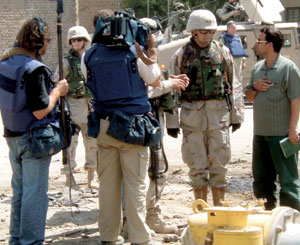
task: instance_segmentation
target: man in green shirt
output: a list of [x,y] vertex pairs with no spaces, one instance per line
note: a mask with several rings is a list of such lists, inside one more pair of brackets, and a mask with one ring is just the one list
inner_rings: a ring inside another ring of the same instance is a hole
[[279,197],[281,206],[288,206],[300,210],[299,184],[297,164],[298,160],[298,153],[286,159],[280,149],[279,141],[288,136],[290,141],[294,144],[299,141],[299,137],[297,127],[299,117],[300,103],[300,72],[296,65],[288,59],[281,56],[279,53],[284,41],[282,33],[274,28],[267,27],[263,28],[255,45],[256,53],[265,58],[254,66],[250,82],[246,89],[246,96],[249,101],[253,102],[254,116],[253,162],[253,174],[254,180],[253,185],[254,193],[257,198],[266,198],[265,209],[270,210],[276,207],[276,179],[278,175],[280,186],[280,192]]

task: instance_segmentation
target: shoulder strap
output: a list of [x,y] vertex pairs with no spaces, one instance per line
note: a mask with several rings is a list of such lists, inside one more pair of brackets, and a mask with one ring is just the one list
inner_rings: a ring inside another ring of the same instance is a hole
[[[217,41],[213,40],[212,43],[213,41],[216,46],[219,52],[221,59],[226,62],[222,51],[221,49],[223,48],[221,46]],[[229,85],[229,82],[227,70],[224,71],[226,83]]]

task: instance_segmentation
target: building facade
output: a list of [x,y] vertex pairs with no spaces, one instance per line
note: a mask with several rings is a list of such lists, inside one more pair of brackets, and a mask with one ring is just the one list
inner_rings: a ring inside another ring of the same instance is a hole
[[[53,69],[55,69],[58,63],[57,40],[56,26],[57,16],[56,10],[57,6],[57,0],[0,0],[0,31],[1,35],[0,44],[0,51],[1,53],[6,49],[12,46],[15,40],[16,35],[23,21],[34,16],[39,16],[49,25],[52,39],[51,43],[48,47],[47,53],[44,58],[44,62]],[[95,13],[101,9],[109,9],[116,10],[119,6],[119,0],[63,0],[64,12],[62,16],[62,36],[64,52],[66,53],[69,47],[66,41],[68,29],[75,25],[81,25],[87,28],[89,32],[93,32],[93,17]]]

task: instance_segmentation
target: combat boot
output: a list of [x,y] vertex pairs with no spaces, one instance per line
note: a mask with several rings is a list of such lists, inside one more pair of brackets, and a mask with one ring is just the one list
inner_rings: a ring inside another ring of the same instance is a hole
[[76,183],[74,176],[69,174],[65,174],[66,178],[65,187],[70,187],[70,185],[72,189],[77,191],[80,190],[80,186]]
[[178,228],[176,225],[169,224],[165,222],[162,218],[159,217],[158,213],[150,212],[147,211],[146,219],[146,223],[149,227],[149,228],[153,230],[157,233],[164,234],[174,234],[177,232]]
[[95,174],[95,170],[88,170],[87,175],[87,182],[88,188],[93,189],[98,189],[99,187],[99,185],[95,179],[94,180]]
[[214,187],[211,187],[213,199],[213,202],[214,206],[222,206],[221,201],[223,200],[224,202],[224,199],[226,187],[222,187],[218,188]]
[[206,203],[207,201],[207,196],[208,190],[208,186],[203,186],[201,187],[197,187],[193,188],[194,195],[196,200],[199,199],[201,199],[205,201]]

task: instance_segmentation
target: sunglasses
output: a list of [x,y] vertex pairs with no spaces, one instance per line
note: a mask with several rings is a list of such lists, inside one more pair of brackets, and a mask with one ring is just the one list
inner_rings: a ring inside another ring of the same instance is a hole
[[208,34],[209,33],[210,34],[214,34],[216,32],[213,30],[199,30],[200,34]]
[[73,38],[75,39],[71,39],[71,43],[75,43],[76,41],[79,42],[83,41],[85,39],[83,38]]
[[268,43],[268,41],[256,39],[256,43]]

